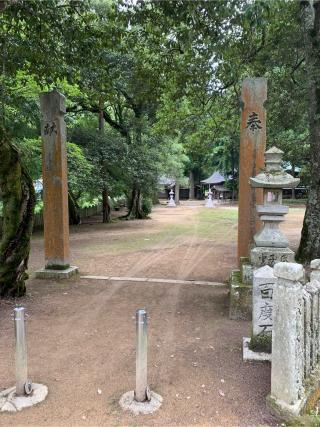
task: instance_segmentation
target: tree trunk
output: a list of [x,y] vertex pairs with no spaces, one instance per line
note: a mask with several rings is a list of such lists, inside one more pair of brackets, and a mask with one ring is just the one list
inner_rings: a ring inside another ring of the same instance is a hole
[[[109,201],[108,189],[105,187],[102,191],[102,211],[103,215],[102,220],[103,223],[110,223],[111,221],[111,207]],[[105,127],[104,112],[103,110],[104,106],[104,102],[102,96],[99,101],[99,107],[98,122],[99,132],[102,136],[104,133],[104,125]]]
[[306,262],[316,258],[320,258],[320,72],[319,74],[320,65],[320,0],[314,0],[313,4],[302,0],[301,4],[305,37],[305,44],[309,84],[309,95],[310,103],[309,111],[311,171],[311,178],[309,191],[300,244],[297,254],[297,259],[302,262]]
[[111,221],[111,208],[109,202],[108,191],[105,187],[102,192],[102,208],[103,218],[102,222],[105,223],[110,223]]
[[180,185],[178,181],[176,181],[175,186],[175,201],[176,205],[180,204]]
[[194,172],[192,171],[190,171],[189,176],[189,189],[190,187],[189,194],[189,199],[194,199],[195,197],[195,193],[194,176]]
[[3,135],[0,141],[0,187],[2,195],[3,205],[3,227],[2,238],[0,244],[0,297],[16,297],[23,296],[26,291],[25,281],[28,277],[27,271],[30,248],[30,241],[32,233],[33,221],[33,215],[36,199],[32,180],[21,164],[19,154],[16,148]]
[[[297,198],[295,196],[295,188],[292,188],[291,193],[291,198],[293,199]],[[295,166],[296,165],[292,164],[292,176],[296,177],[295,176]]]
[[129,202],[129,209],[128,213],[126,217],[129,219],[144,219],[147,217],[146,216],[142,209],[142,204],[141,191],[137,187],[133,187],[131,195],[131,198]]
[[75,199],[69,191],[68,196],[68,200],[69,220],[69,224],[72,225],[78,225],[81,223],[81,219],[78,211],[79,207]]

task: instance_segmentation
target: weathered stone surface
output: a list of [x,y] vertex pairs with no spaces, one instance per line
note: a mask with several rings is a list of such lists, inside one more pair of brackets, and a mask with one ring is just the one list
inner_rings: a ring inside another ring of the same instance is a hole
[[243,263],[241,266],[241,273],[242,283],[247,285],[251,285],[252,287],[253,279],[253,266],[250,264]]
[[315,270],[311,272],[310,275],[310,281],[314,281],[315,280],[320,281],[320,270]]
[[307,290],[303,288],[304,315],[304,378],[307,378],[311,371],[311,309],[312,311],[311,304],[312,298],[309,292],[305,291]]
[[317,404],[320,399],[320,370],[318,366],[317,368],[308,378],[302,398],[293,404],[289,404],[273,397],[271,394],[267,396],[267,405],[269,409],[280,417],[284,419],[292,419],[293,416],[298,416],[309,412],[312,410],[314,410]]
[[233,320],[251,320],[252,316],[252,285],[246,285],[241,282],[241,274],[240,270],[233,270],[231,274],[230,281],[230,297],[229,314],[229,318]]
[[315,259],[311,261],[310,266],[312,270],[310,276],[310,281],[315,280],[316,280],[320,281],[320,259]]
[[271,389],[271,398],[278,402],[282,402],[286,406],[293,407],[302,399],[304,391],[303,385],[304,371],[304,312],[303,287],[298,281],[304,274],[302,266],[294,263],[278,263],[274,269],[274,275],[279,278],[277,284],[274,288],[273,297],[274,308],[273,313],[272,356]]
[[319,342],[319,296],[318,294],[319,290],[316,282],[314,283],[309,283],[305,286],[305,290],[310,294],[310,309],[311,307],[310,314],[310,364],[311,370],[315,368],[318,360]]
[[[285,279],[289,281],[294,281],[292,282],[304,280],[304,269],[302,265],[301,264],[286,262],[279,262],[281,263],[277,263],[274,267],[274,275],[280,279]],[[280,282],[283,284],[286,282]],[[288,283],[288,286],[290,286],[290,283]]]
[[252,327],[253,336],[264,334],[271,334],[273,325],[273,289],[277,280],[273,273],[273,269],[269,266],[265,266],[254,271],[253,278],[253,292],[252,290],[253,302]]
[[65,110],[65,98],[58,91],[54,90],[50,92],[41,94],[40,98],[40,102],[42,117],[41,125],[43,170],[44,224],[45,259],[46,267],[50,268],[61,267],[69,268],[69,231],[68,208],[67,167],[66,144],[66,127],[64,119]]
[[239,186],[239,208],[238,231],[238,258],[245,256],[249,256],[250,249],[253,242],[253,237],[256,232],[262,225],[257,216],[255,206],[263,202],[263,194],[261,189],[252,189],[248,180],[264,167],[264,154],[266,143],[266,113],[264,104],[267,99],[267,80],[264,78],[248,78],[243,81],[241,98],[243,104],[241,116],[240,155]]
[[291,249],[287,248],[280,248],[256,247],[251,250],[251,262],[254,268],[259,268],[265,265],[268,265],[272,267],[279,262],[294,262],[294,253]]
[[315,259],[311,261],[310,266],[312,269],[316,269],[320,270],[320,259]]
[[286,248],[289,246],[289,242],[287,238],[278,227],[278,224],[282,221],[284,221],[284,218],[278,215],[270,216],[264,215],[263,216],[261,212],[266,210],[264,206],[257,206],[257,211],[260,215],[260,217],[265,223],[263,228],[259,232],[255,234],[254,239],[256,246],[261,247],[265,247]]

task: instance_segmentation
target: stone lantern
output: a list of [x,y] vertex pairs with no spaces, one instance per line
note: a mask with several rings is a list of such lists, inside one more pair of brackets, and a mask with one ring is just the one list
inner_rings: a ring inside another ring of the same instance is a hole
[[169,191],[169,196],[170,198],[167,206],[170,207],[176,207],[176,205],[174,199],[174,192],[172,188],[170,192]]
[[264,196],[264,204],[256,206],[257,212],[260,218],[263,222],[263,228],[254,236],[255,248],[251,250],[251,261],[254,267],[260,267],[264,265],[268,265],[272,267],[276,262],[290,262],[294,261],[294,252],[288,248],[289,244],[288,240],[279,228],[279,224],[284,220],[284,216],[288,213],[289,207],[282,205],[282,192],[283,188],[294,188],[298,185],[300,180],[285,172],[282,167],[282,157],[284,153],[276,147],[272,147],[271,149],[265,152],[265,169],[259,173],[256,177],[250,178],[250,183],[253,188],[262,188]]
[[208,208],[213,208],[214,206],[214,204],[212,198],[213,193],[212,192],[210,187],[209,185],[208,198],[209,199],[207,199],[205,207]]

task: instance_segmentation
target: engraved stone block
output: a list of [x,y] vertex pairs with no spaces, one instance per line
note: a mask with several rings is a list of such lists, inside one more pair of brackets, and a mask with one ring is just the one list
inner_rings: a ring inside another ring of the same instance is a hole
[[273,273],[273,269],[269,266],[264,266],[255,271],[253,275],[253,335],[268,334],[272,334],[273,318],[272,314],[273,310],[273,289],[277,280]]
[[256,247],[251,250],[251,262],[254,268],[259,268],[265,265],[270,265],[268,266],[273,267],[276,263],[281,262],[294,262],[294,253],[291,249],[287,248],[276,248],[260,247]]

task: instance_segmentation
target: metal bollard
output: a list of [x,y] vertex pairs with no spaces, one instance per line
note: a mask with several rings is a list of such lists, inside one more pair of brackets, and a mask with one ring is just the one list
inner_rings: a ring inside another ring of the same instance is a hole
[[134,396],[135,400],[139,402],[143,402],[150,399],[150,393],[149,388],[147,382],[147,312],[143,309],[139,309],[136,313],[136,386]]
[[27,347],[25,325],[25,308],[22,307],[14,308],[15,341],[16,346],[15,351],[16,373],[16,396],[23,396],[31,393],[32,389],[32,385],[27,376]]

